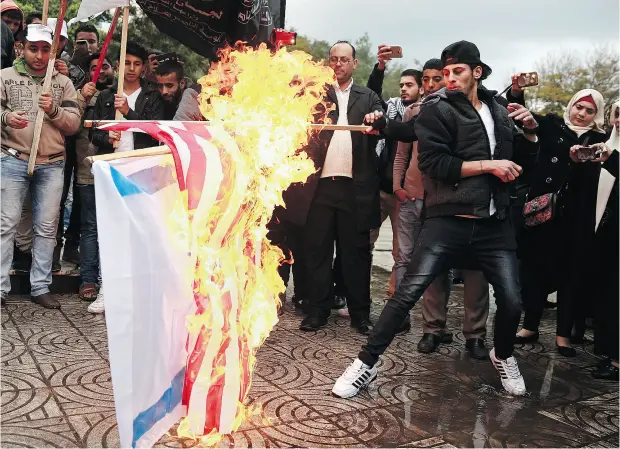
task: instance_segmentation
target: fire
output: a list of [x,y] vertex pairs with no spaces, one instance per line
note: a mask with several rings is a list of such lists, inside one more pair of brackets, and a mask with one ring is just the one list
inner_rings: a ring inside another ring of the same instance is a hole
[[[263,45],[257,49],[239,47],[223,51],[220,59],[201,80],[200,108],[210,125],[209,131],[220,148],[224,188],[220,190],[215,205],[201,215],[191,216],[192,225],[186,234],[197,257],[194,275],[194,291],[197,313],[188,318],[188,359],[183,398],[188,413],[178,427],[178,436],[195,438],[202,436],[203,444],[214,445],[224,435],[235,431],[248,416],[257,411],[244,406],[256,360],[255,354],[277,322],[278,295],[286,290],[276,270],[284,258],[281,250],[271,245],[267,239],[267,224],[276,205],[283,205],[282,192],[292,183],[305,181],[315,170],[314,164],[301,149],[307,144],[314,116],[321,108],[326,84],[335,82],[331,69],[313,61],[310,55],[300,51],[288,52],[284,47],[272,52]],[[207,396],[211,399],[207,410]]]

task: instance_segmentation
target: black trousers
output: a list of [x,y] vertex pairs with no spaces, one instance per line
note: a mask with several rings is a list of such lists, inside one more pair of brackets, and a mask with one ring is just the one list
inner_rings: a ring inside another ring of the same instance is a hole
[[303,235],[308,290],[306,297],[308,301],[306,312],[329,316],[333,300],[333,264],[334,242],[338,241],[340,251],[342,275],[347,295],[349,314],[353,322],[368,318],[370,313],[370,277],[371,265],[370,230],[358,230],[355,206],[355,192],[352,178],[322,178],[319,182],[308,216]]
[[518,274],[518,264],[514,234],[510,220],[484,219],[472,219],[456,217],[436,217],[425,220],[422,226],[418,244],[415,249],[407,272],[391,300],[387,301],[380,317],[359,356],[360,360],[369,365],[373,366],[392,341],[403,320],[438,274],[442,273],[453,267],[460,268],[480,269],[494,289],[497,308],[494,330],[494,341],[497,358],[506,359],[512,355],[515,335],[518,327],[521,310],[521,289]]
[[559,282],[552,279],[555,275],[547,266],[542,266],[530,258],[520,260],[520,275],[522,287],[522,294],[524,309],[524,315],[523,328],[534,332],[538,331],[547,298],[550,293],[557,290],[557,305],[556,336],[570,338],[575,321],[576,312],[575,301],[581,299],[576,293],[571,291],[571,285],[569,281]]
[[284,252],[285,260],[277,270],[286,287],[290,279],[290,273],[293,272],[294,280],[294,294],[299,302],[302,300],[307,289],[305,282],[305,266],[303,254],[302,239],[302,232],[303,228],[295,225],[285,220],[280,220],[274,215],[268,225],[268,232],[267,236],[273,245],[277,246]]
[[[66,155],[64,175],[64,183],[60,206],[60,212],[56,237],[57,245],[63,246],[63,237],[65,237],[67,244],[71,244],[75,247],[79,247],[80,233],[81,209],[81,203],[80,194],[77,188],[77,167],[76,140],[75,136],[69,136],[66,141]],[[69,223],[66,233],[64,229],[64,222],[65,204],[67,199],[72,177],[73,177],[73,200]]]

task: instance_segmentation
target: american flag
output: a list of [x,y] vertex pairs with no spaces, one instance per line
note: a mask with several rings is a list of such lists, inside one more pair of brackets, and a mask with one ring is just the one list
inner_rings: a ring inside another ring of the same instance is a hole
[[[197,434],[208,434],[213,430],[221,434],[232,433],[233,423],[250,385],[251,376],[250,345],[237,331],[237,323],[241,309],[239,303],[242,294],[232,272],[231,279],[226,279],[223,288],[226,292],[217,305],[199,292],[200,280],[194,280],[194,298],[198,315],[206,314],[219,315],[223,319],[211,321],[223,323],[219,329],[203,327],[189,334],[186,347],[188,355],[181,402],[187,407],[191,431]],[[208,240],[201,240],[201,244],[218,249],[235,222],[242,218],[243,211],[229,191],[244,192],[247,188],[247,177],[237,176],[235,163],[239,151],[233,139],[223,130],[211,127],[205,124],[164,121],[142,122],[133,123],[128,121],[99,126],[100,130],[145,132],[169,147],[174,160],[179,190],[187,192],[187,210],[191,212],[192,225],[203,228],[194,230],[194,236],[204,235],[205,225],[210,230]]]

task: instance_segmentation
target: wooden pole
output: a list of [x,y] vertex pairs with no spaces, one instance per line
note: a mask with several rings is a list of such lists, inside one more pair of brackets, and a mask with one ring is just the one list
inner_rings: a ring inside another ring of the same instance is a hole
[[90,166],[96,161],[108,161],[126,158],[150,156],[160,155],[171,154],[169,147],[165,145],[160,146],[131,151],[127,151],[118,153],[112,153],[94,156],[90,156],[85,158],[86,164]]
[[43,2],[42,19],[42,23],[43,25],[47,25],[48,17],[49,4],[49,0],[44,0]]
[[[365,130],[369,127],[365,125],[337,125],[313,123],[310,126],[312,130],[325,131],[334,131],[338,130],[349,131],[356,131],[360,132]],[[107,124],[111,124],[120,123],[120,120],[84,120],[84,128],[96,127]],[[205,121],[185,121],[181,122],[177,121],[168,121],[172,124],[177,123],[192,123],[209,125],[209,122]],[[151,123],[154,121],[142,120],[133,120],[131,121],[122,121],[122,123],[134,123],[138,124],[143,123]],[[158,121],[158,123],[166,124],[166,121]]]
[[[41,90],[41,94],[50,92],[51,80],[53,74],[57,51],[59,44],[60,36],[67,7],[67,0],[61,0],[60,5],[59,12],[55,28],[51,50],[43,85]],[[33,176],[40,141],[45,112],[42,108],[38,108],[35,124],[32,143],[28,161],[27,172],[29,176]],[[43,23],[47,23],[48,4],[47,0],[44,2]]]
[[[124,7],[121,39],[120,56],[118,75],[118,84],[117,95],[124,95],[124,75],[125,69],[126,51],[128,34],[129,6]],[[122,115],[117,109],[115,116],[116,121],[120,121],[122,119]],[[113,145],[114,149],[118,148],[119,141],[115,141]]]

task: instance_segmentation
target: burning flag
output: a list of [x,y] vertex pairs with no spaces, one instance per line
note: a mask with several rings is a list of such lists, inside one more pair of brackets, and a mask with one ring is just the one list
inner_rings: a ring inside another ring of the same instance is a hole
[[[283,205],[282,192],[292,183],[305,181],[317,168],[301,149],[307,144],[311,124],[323,101],[326,84],[334,81],[333,71],[312,61],[309,54],[281,49],[273,53],[263,45],[256,50],[249,48],[227,49],[202,80],[201,109],[210,126],[182,122],[136,123],[126,122],[102,127],[103,129],[143,131],[167,144],[173,153],[179,196],[175,204],[169,208],[166,224],[168,236],[177,250],[186,252],[191,273],[193,296],[192,312],[187,318],[186,338],[183,353],[187,352],[182,389],[179,399],[186,415],[178,429],[179,436],[194,437],[204,436],[203,443],[214,444],[221,436],[237,430],[248,412],[244,404],[250,387],[256,352],[277,322],[278,295],[286,289],[276,270],[285,256],[266,239],[268,223],[275,206]],[[117,300],[108,294],[112,261],[102,263],[107,302]],[[113,258],[123,258],[131,247],[118,248]],[[180,371],[168,369],[177,383]],[[173,408],[169,400],[163,411]],[[180,391],[175,386],[168,397]],[[113,320],[108,314],[107,323],[113,326]],[[233,87],[224,89],[233,79]],[[110,232],[100,226],[100,233]],[[137,441],[134,427],[133,444]],[[98,211],[100,199],[97,189]]]

